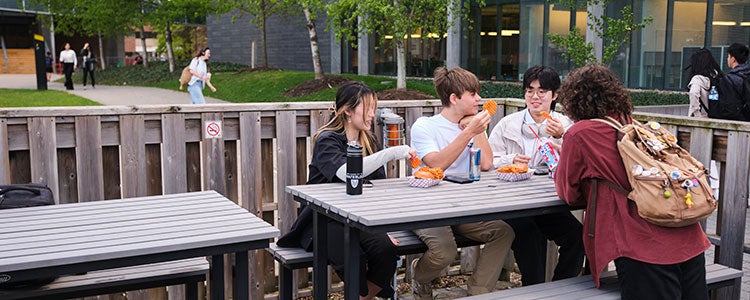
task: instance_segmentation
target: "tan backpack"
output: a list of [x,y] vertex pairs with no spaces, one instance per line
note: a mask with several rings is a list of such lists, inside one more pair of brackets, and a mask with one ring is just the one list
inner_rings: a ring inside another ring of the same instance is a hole
[[640,217],[653,224],[666,227],[682,227],[707,219],[717,207],[717,202],[713,195],[713,191],[707,180],[708,172],[702,164],[677,144],[675,136],[657,122],[650,122],[644,125],[634,120],[633,124],[622,125],[617,120],[607,117],[607,119],[592,119],[613,126],[618,132],[617,147],[625,167],[632,190],[628,191],[607,180],[597,179],[596,181],[606,184],[636,203]]
[[180,87],[179,85],[179,90],[183,90],[184,86],[186,86],[189,82],[192,76],[191,72],[190,74],[190,69],[188,64],[182,71],[181,75],[179,79]]

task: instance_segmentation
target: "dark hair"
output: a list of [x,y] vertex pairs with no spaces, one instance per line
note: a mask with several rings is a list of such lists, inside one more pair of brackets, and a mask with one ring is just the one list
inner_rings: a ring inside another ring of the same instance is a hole
[[632,104],[628,93],[619,79],[614,73],[605,67],[600,65],[588,65],[572,71],[562,84],[558,97],[563,108],[563,112],[574,121],[596,118],[601,118],[607,116],[624,116],[628,121],[633,109]]
[[199,57],[204,56],[206,51],[211,49],[208,47],[203,47],[205,48],[200,49],[196,55],[195,56],[195,57]]
[[698,75],[705,76],[709,78],[713,78],[722,77],[723,73],[721,72],[720,67],[709,50],[702,48],[695,52],[689,59],[689,64],[685,69],[685,71],[689,69],[688,78],[689,81],[693,76]]
[[739,43],[734,43],[729,46],[729,47],[727,51],[729,55],[730,55],[735,58],[735,59],[739,64],[743,64],[747,62],[750,51],[747,46],[744,45]]
[[481,86],[477,77],[472,73],[460,67],[455,67],[449,70],[445,67],[437,67],[434,72],[434,85],[443,106],[448,107],[451,105],[450,100],[450,95],[454,94],[460,97],[464,92],[468,91],[472,93],[479,93]]
[[527,70],[524,74],[523,85],[523,89],[529,88],[531,83],[535,80],[538,80],[541,88],[543,89],[550,90],[555,94],[560,87],[561,83],[559,75],[553,68],[546,66],[539,65],[535,65]]
[[[560,87],[561,83],[559,75],[553,68],[546,66],[539,65],[535,65],[530,68],[524,73],[523,86],[523,90],[530,88],[530,84],[535,80],[539,80],[540,88],[552,91],[553,95],[558,92],[558,90]],[[554,111],[556,104],[557,100],[552,101],[550,106],[550,110]]]
[[[357,106],[361,104],[366,106],[377,105],[377,96],[373,89],[362,82],[356,81],[350,81],[343,84],[339,89],[335,97],[335,104],[334,111],[329,122],[318,130],[312,139],[316,141],[320,133],[327,131],[333,131],[337,132],[344,131],[345,127],[348,122],[346,112],[355,110]],[[358,142],[363,146],[366,155],[374,153],[377,147],[374,136],[371,131],[361,131]],[[367,111],[365,110],[363,117],[366,117]]]

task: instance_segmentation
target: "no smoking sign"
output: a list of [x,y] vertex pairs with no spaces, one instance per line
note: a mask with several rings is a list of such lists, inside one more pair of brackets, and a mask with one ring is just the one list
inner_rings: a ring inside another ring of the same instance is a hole
[[222,138],[222,122],[220,121],[205,121],[204,126],[204,138],[208,139],[209,138]]

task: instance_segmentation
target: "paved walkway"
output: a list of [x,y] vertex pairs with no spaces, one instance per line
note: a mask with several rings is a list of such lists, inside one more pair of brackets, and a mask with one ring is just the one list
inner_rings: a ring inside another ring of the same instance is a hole
[[[89,86],[85,90],[81,84],[76,84],[73,91],[67,91],[72,94],[98,102],[104,105],[133,105],[156,104],[190,104],[190,95],[185,91],[181,92],[157,88],[134,86],[107,86],[99,85],[94,89]],[[18,74],[2,74],[0,77],[0,88],[27,89],[37,89],[35,75]],[[63,83],[53,81],[63,76],[55,74],[52,81],[48,83],[48,89],[66,91]],[[220,100],[206,96],[207,103],[227,103],[224,101]],[[206,95],[211,92],[206,89],[203,94]],[[176,81],[174,85],[179,85]]]
[[[155,104],[189,104],[190,98],[187,92],[180,92],[156,88],[132,86],[99,86],[95,89],[88,88],[85,91],[81,85],[75,85],[75,90],[68,92],[106,105],[132,105]],[[34,75],[14,75],[0,74],[0,88],[31,89],[36,89],[36,80]],[[742,294],[741,299],[750,299],[750,254],[744,254],[743,265],[744,276],[742,282]],[[55,79],[63,77],[60,75],[53,75],[53,82],[48,82],[48,89],[66,91],[62,83],[54,82]],[[707,252],[707,261],[713,261],[714,247],[711,247]],[[225,102],[214,98],[206,97],[207,102],[212,103],[225,103]],[[745,242],[750,244],[750,230],[745,230]],[[750,228],[750,211],[748,211],[746,222],[746,226]],[[715,229],[709,228],[708,232],[715,232]],[[451,291],[442,291],[442,293],[451,294]],[[709,224],[713,224],[716,222],[710,219]]]

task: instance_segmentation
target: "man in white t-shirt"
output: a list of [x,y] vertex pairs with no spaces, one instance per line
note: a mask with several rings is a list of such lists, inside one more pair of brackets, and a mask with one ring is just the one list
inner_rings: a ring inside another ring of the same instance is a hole
[[[441,67],[434,71],[434,85],[441,99],[443,108],[440,114],[430,117],[421,117],[411,127],[411,143],[424,163],[430,167],[440,167],[448,174],[467,176],[469,169],[469,149],[473,147],[481,149],[481,170],[488,170],[493,167],[491,150],[486,133],[490,118],[489,114],[485,111],[478,113],[480,83],[475,75],[459,67],[448,69]],[[481,253],[475,270],[467,284],[469,296],[491,292],[495,286],[514,237],[514,233],[508,224],[501,220],[496,220],[459,225],[413,230],[429,248],[421,258],[412,262],[413,271],[412,286],[414,299],[432,299],[431,281],[440,276],[442,270],[452,262],[457,252],[453,231],[468,238],[485,243]],[[467,116],[472,118],[463,126],[458,123]]]

